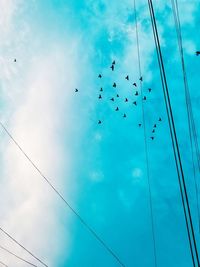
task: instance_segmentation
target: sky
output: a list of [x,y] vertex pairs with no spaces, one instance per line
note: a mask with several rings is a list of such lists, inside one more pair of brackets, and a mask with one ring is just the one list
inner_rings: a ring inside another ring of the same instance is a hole
[[[142,100],[135,106],[131,103],[135,100],[133,82],[139,83],[139,75],[135,26],[134,1],[82,0],[0,0],[0,120],[31,159],[77,212],[116,254],[127,267],[154,267],[154,248],[152,231],[149,186],[151,190],[152,211],[154,225],[157,266],[168,267],[190,267],[192,264],[171,142],[148,6],[145,0],[136,0],[143,91],[147,98],[144,105],[149,172],[149,184],[148,180],[142,117]],[[81,223],[52,190],[1,128],[0,133],[0,194],[1,198],[0,215],[0,226],[49,266],[68,267],[114,267],[120,265]],[[197,210],[197,198],[193,173],[181,64],[170,1],[154,0],[154,5],[178,138],[186,180],[198,247],[200,246]],[[195,56],[195,51],[200,49],[199,31],[200,15],[200,2],[196,0],[178,0],[183,39],[183,48],[194,116],[197,130],[200,124],[199,109],[200,93],[198,89],[199,79],[200,58]],[[0,232],[0,244],[13,252],[38,266],[43,266]],[[0,249],[0,260],[8,266],[28,266],[6,252]],[[155,139],[151,140],[153,125],[157,124]],[[110,97],[115,97],[116,93],[121,97],[114,102],[110,101]],[[110,66],[114,59],[116,61],[115,70],[111,71]],[[98,99],[101,86],[103,99]],[[118,83],[116,90],[112,86],[114,82]],[[124,102],[125,97],[129,99],[128,103]],[[100,72],[103,78],[97,78]],[[148,93],[148,88],[152,88],[152,92]],[[161,116],[163,122],[157,122]],[[129,81],[124,79],[129,74]],[[119,112],[114,111],[119,106]],[[99,126],[98,120],[103,121]],[[123,118],[124,113],[128,116]]]

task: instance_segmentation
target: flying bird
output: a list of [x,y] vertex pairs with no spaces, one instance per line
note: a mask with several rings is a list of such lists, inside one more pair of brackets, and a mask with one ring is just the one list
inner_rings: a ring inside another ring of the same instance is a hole
[[143,98],[143,100],[146,100],[147,99],[145,95]]
[[15,62],[18,60],[14,59],[14,63]]
[[155,129],[154,130],[153,128],[152,133],[155,133]]
[[112,101],[114,101],[114,98],[109,99]]
[[75,88],[75,92],[78,92],[78,90],[79,89]]
[[101,88],[100,91],[103,92],[103,88]]
[[143,125],[140,123],[137,125],[140,127]]
[[160,117],[158,121],[161,122],[162,120]]
[[113,72],[114,70],[114,66],[113,64],[110,68],[112,69]]
[[143,80],[142,75],[139,80],[142,82]]
[[132,103],[135,105],[137,105],[137,102],[135,101]]
[[123,118],[126,118],[127,117],[125,113],[124,112]]
[[114,81],[113,86],[115,89],[116,87],[116,83]]
[[150,88],[148,88],[148,91],[151,92],[153,90]]
[[154,128],[158,127],[156,126],[158,125],[154,124]]
[[119,111],[119,110],[118,106],[115,110],[115,111]]
[[133,83],[133,86],[137,87],[137,84],[135,83]]
[[153,136],[149,137],[153,140],[154,140],[154,137]]
[[139,95],[138,91],[136,91],[135,96],[138,96]]
[[129,76],[128,75],[124,78],[128,81],[129,80]]
[[98,78],[102,78],[102,75],[100,74],[99,73]]
[[100,119],[98,122],[98,124],[101,124],[102,123]]
[[125,102],[128,102],[128,98],[125,98]]
[[99,96],[99,99],[102,99],[101,93]]
[[196,56],[199,56],[200,55],[200,51],[196,51]]
[[115,59],[112,63],[112,65],[115,65]]
[[117,97],[119,97],[118,93],[116,96]]

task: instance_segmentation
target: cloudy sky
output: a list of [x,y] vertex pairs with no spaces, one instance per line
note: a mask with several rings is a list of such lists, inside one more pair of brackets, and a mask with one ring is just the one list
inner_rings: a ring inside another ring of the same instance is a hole
[[[192,264],[169,131],[147,1],[136,0],[143,86],[143,91],[147,98],[144,105],[150,183],[155,239],[155,251],[153,242],[149,191],[143,129],[137,125],[142,122],[142,101],[140,95],[136,100],[133,82],[139,83],[139,76],[135,27],[134,1],[84,0],[0,0],[0,120],[32,160],[70,204],[115,253],[127,267],[155,267],[154,253],[156,253],[158,267],[188,267]],[[114,267],[119,265],[115,258],[94,238],[52,190],[1,128],[0,157],[0,226],[49,266],[68,267]],[[171,1],[154,0],[154,4],[174,115],[189,195],[196,235],[199,244],[197,201],[192,166],[182,72],[171,5]],[[195,56],[195,51],[200,49],[200,2],[196,0],[179,0],[180,16],[183,38],[183,46],[187,72],[196,126],[200,125],[199,108],[200,101],[199,78],[200,58]],[[8,249],[38,266],[43,266],[1,232],[0,237],[0,245]],[[0,260],[8,266],[29,266],[0,248]],[[157,124],[155,139],[151,140],[153,125]],[[111,71],[110,66],[113,60],[116,60],[115,71]],[[98,99],[101,86],[103,99]],[[116,90],[112,86],[115,81],[117,85]],[[115,102],[110,101],[110,97],[115,97]],[[125,75],[129,75],[129,81],[125,80]],[[132,105],[137,99],[138,106]],[[129,102],[123,102],[127,96]],[[160,116],[163,122],[157,122]],[[75,94],[75,87],[80,90]],[[119,111],[114,111],[118,105]],[[147,89],[152,88],[151,94]],[[128,117],[123,118],[124,112]],[[99,126],[98,120],[103,121]],[[116,99],[117,92],[120,97]],[[99,73],[103,76],[100,80]]]

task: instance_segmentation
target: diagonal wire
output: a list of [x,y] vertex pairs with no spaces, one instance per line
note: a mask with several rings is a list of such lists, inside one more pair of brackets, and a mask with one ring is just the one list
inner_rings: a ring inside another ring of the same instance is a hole
[[[156,21],[154,11],[152,0],[148,0],[148,3],[150,14],[156,49],[159,65],[163,90],[167,113],[172,143],[177,171],[180,190],[184,213],[186,224],[189,242],[190,248],[193,264],[193,266],[200,266],[198,252],[193,224],[191,212],[189,202],[185,180],[181,157],[179,147],[173,115],[170,98],[169,93],[167,80],[165,72],[164,64],[161,50]],[[195,258],[193,257],[195,253]]]
[[16,258],[28,264],[29,265],[36,267],[38,266],[26,260],[12,252],[6,248],[1,245],[0,244],[0,249],[4,250],[5,251]]
[[[149,198],[150,210],[151,224],[153,243],[153,247],[154,261],[155,267],[157,267],[157,263],[156,244],[155,235],[154,216],[153,211],[152,194],[150,177],[149,168],[149,158],[147,142],[146,130],[146,126],[145,113],[143,100],[143,87],[141,79],[140,81],[141,96],[142,108],[142,118],[143,124],[144,144],[145,148],[146,166],[147,180],[148,184]],[[141,62],[140,52],[139,37],[138,26],[137,15],[136,0],[134,0],[134,4],[135,22],[137,48],[138,66],[139,72],[139,76],[142,77]]]
[[1,261],[0,260],[0,264],[5,267],[8,267],[8,265],[7,265]]
[[105,249],[109,254],[113,256],[118,263],[122,266],[125,267],[124,263],[121,260],[117,255],[105,242],[96,232],[82,217],[72,206],[56,188],[50,181],[37,166],[23,149],[14,138],[1,121],[0,120],[0,125],[6,133],[18,148],[26,158],[29,162],[35,169],[39,174],[51,188],[63,202],[71,211],[78,219],[81,223],[93,236]]
[[29,250],[24,246],[20,243],[12,236],[5,230],[1,227],[0,226],[0,231],[2,232],[8,237],[15,243],[28,253],[30,255],[42,264],[43,266],[48,267],[48,265],[47,265],[41,260],[36,256]]

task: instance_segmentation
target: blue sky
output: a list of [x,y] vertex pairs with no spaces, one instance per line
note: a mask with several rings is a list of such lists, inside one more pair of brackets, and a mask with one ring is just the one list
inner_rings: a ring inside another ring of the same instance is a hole
[[[153,246],[143,132],[143,128],[137,127],[142,120],[141,101],[137,107],[124,102],[125,97],[134,100],[131,82],[139,82],[133,1],[83,0],[29,0],[0,0],[0,66],[0,102],[1,120],[32,159],[85,220],[115,252],[126,266],[143,267],[154,267]],[[90,267],[112,267],[119,266],[115,259],[103,248],[56,196],[4,133],[0,131],[1,140],[0,181],[1,207],[0,211],[1,225],[18,240],[45,261],[49,266]],[[138,23],[143,81],[143,89],[147,97],[144,107],[146,121],[147,141],[155,234],[156,250],[158,266],[183,267],[192,266],[178,183],[167,120],[147,2],[137,0]],[[199,239],[195,189],[192,169],[182,73],[170,1],[154,1],[156,14],[174,114],[186,178],[198,245]],[[198,23],[200,22],[200,3],[195,1],[179,1],[185,59],[195,120],[197,128],[200,123],[198,108],[199,108],[200,93],[198,89],[200,60],[194,54],[200,47]],[[34,262],[29,256],[1,234],[0,243],[20,255]],[[26,266],[1,250],[0,259],[10,266]],[[115,93],[114,89],[121,95],[118,104],[108,101]],[[154,142],[150,139],[152,128],[155,123],[158,124]],[[112,74],[110,67],[112,60],[116,60],[116,69]],[[99,90],[103,86],[103,101],[98,100]],[[129,83],[124,79],[127,74],[131,77]],[[113,81],[117,83],[117,89],[112,88]],[[115,112],[116,105],[120,106],[120,112]],[[96,124],[100,118],[104,122],[100,125]],[[103,75],[103,79],[98,79],[99,72]],[[148,93],[148,87],[152,88],[152,93]],[[162,123],[158,122],[158,117],[162,117]],[[121,118],[125,112],[128,118]],[[78,93],[73,92],[75,88],[79,89]]]

